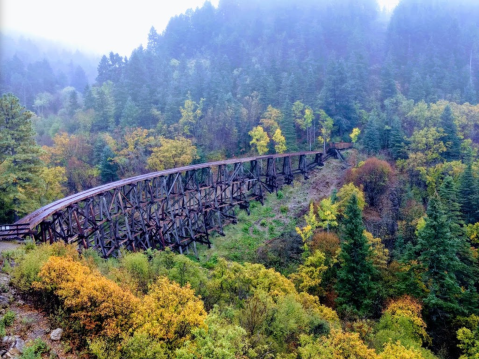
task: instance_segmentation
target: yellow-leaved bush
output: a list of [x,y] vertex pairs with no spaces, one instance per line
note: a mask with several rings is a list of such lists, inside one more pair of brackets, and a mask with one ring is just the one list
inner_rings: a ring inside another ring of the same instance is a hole
[[147,334],[151,337],[166,343],[171,348],[179,347],[185,340],[189,339],[193,329],[203,327],[207,314],[203,307],[203,303],[194,293],[188,284],[183,287],[165,277],[160,277],[151,287],[149,293],[143,299],[133,317],[133,323],[136,333],[143,333]]
[[88,331],[91,337],[100,335],[112,338],[116,337],[130,328],[132,315],[138,307],[140,301],[132,293],[121,288],[114,282],[104,277],[97,271],[91,269],[87,266],[69,257],[63,257],[51,256],[43,266],[39,274],[39,280],[33,284],[33,289],[49,292],[58,297],[66,313],[79,321],[82,327]]
[[[395,343],[387,343],[384,348],[383,352],[378,355],[378,359],[426,359],[427,357],[423,356],[423,354],[420,350],[413,348],[407,348],[401,345],[399,341]],[[428,356],[429,358],[433,356]]]
[[373,349],[369,349],[365,343],[361,339],[358,333],[350,333],[339,330],[332,330],[328,336],[323,336],[317,339],[312,336],[301,335],[301,345],[298,349],[301,359],[328,359],[335,358],[340,359],[345,358],[368,359],[377,359],[377,354]]

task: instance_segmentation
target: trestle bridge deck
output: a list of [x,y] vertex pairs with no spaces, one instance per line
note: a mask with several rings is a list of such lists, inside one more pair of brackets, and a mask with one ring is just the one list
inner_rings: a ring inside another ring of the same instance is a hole
[[222,161],[186,166],[142,175],[110,183],[81,192],[56,201],[33,212],[12,225],[0,226],[0,238],[33,238],[37,241],[52,243],[59,241],[78,244],[80,248],[95,248],[105,258],[116,254],[121,247],[131,250],[136,250],[173,248],[181,253],[191,250],[196,254],[197,242],[211,246],[209,235],[213,230],[223,235],[223,226],[228,223],[236,223],[235,207],[248,211],[251,199],[263,203],[265,195],[293,182],[295,175],[302,175],[306,178],[309,171],[315,167],[323,165],[323,152],[299,152],[294,153],[230,159]]

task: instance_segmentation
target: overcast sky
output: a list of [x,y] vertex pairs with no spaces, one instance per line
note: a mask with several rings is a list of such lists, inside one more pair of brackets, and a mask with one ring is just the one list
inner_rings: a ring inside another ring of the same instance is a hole
[[[153,25],[159,33],[163,31],[171,17],[183,13],[190,8],[201,7],[206,0],[84,0],[80,1],[68,0],[0,0],[0,25],[2,31],[13,31],[24,34],[32,34],[36,36],[69,44],[83,51],[90,51],[100,54],[106,54],[112,51],[124,56],[129,56],[132,50],[142,44],[146,44],[148,32]],[[399,0],[378,0],[381,6],[393,8]],[[216,7],[219,0],[209,0]]]

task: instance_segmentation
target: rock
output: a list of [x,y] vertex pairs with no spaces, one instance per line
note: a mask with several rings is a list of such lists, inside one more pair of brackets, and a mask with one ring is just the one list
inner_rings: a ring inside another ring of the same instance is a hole
[[10,301],[8,297],[3,295],[0,295],[0,307],[3,308],[3,309],[8,307]]
[[47,333],[51,332],[50,331],[49,329],[46,330],[41,328],[37,328],[36,330],[35,328],[31,334],[33,338],[36,338],[41,337]]
[[5,336],[4,338],[3,336],[2,343],[5,345],[13,345],[16,341],[17,338],[13,336]]
[[53,330],[50,335],[50,339],[53,341],[59,341],[61,339],[63,331],[61,328],[56,328],[58,329]]
[[25,341],[20,338],[16,338],[15,347],[20,353],[23,353],[25,346]]

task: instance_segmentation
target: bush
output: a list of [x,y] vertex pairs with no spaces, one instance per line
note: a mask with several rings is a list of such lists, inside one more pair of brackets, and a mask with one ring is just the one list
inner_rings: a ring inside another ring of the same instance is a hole
[[49,347],[48,346],[41,338],[38,338],[34,340],[34,341],[27,344],[20,358],[21,359],[41,359],[43,353],[47,353],[49,351]]
[[156,283],[152,285],[148,294],[144,297],[135,314],[133,323],[137,334],[143,334],[159,341],[165,342],[169,348],[177,348],[186,340],[190,338],[192,329],[203,327],[206,316],[202,301],[194,295],[194,291],[187,284],[184,288],[164,277],[160,277]]
[[8,310],[5,314],[2,320],[6,327],[12,326],[14,322],[16,317],[16,313],[10,310]]
[[362,187],[365,194],[368,205],[374,207],[378,205],[380,197],[386,190],[389,182],[393,173],[392,167],[385,161],[380,160],[376,158],[369,158],[361,167],[348,170],[346,177],[346,182],[352,182],[357,186]]
[[[147,292],[149,283],[151,278],[150,267],[147,256],[145,254],[137,252],[138,253],[128,253],[124,253],[124,255],[120,261],[120,265],[123,273],[128,279],[131,283],[131,289],[136,292],[137,291],[143,293]],[[127,278],[122,278],[124,280]]]
[[12,283],[19,289],[24,292],[31,291],[33,283],[39,280],[39,274],[42,267],[47,261],[50,256],[66,257],[74,259],[78,259],[79,257],[77,251],[73,245],[66,245],[60,241],[53,244],[44,244],[37,246],[33,246],[17,259],[17,264],[13,270],[12,275]]
[[63,258],[52,256],[43,266],[38,276],[39,280],[34,283],[34,288],[55,296],[59,299],[66,314],[72,318],[78,320],[82,328],[88,331],[88,336],[93,337],[101,335],[111,338],[115,338],[131,328],[131,316],[138,306],[139,300],[128,291],[121,288],[114,282],[104,277],[97,271],[93,271],[87,266],[68,257]]

